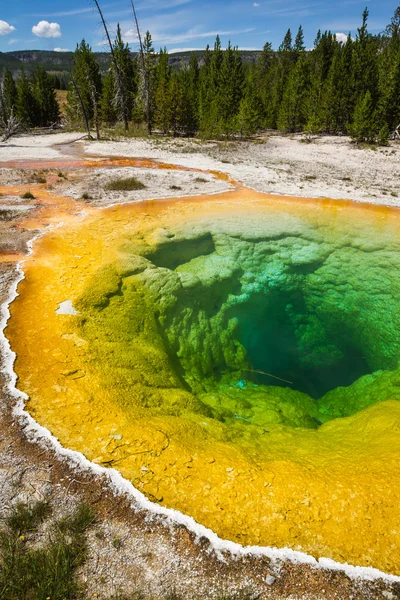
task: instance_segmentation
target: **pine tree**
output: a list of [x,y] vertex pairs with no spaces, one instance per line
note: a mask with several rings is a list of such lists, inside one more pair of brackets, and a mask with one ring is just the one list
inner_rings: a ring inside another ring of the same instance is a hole
[[298,55],[305,50],[304,39],[304,35],[303,30],[301,25],[300,25],[295,39],[294,50],[297,55]]
[[[67,95],[67,114],[70,120],[74,123],[82,123],[83,119],[82,110],[84,109],[89,121],[94,121],[98,109],[97,105],[100,99],[102,86],[102,82],[99,65],[96,61],[90,45],[83,40],[76,48],[73,58],[73,65],[71,75],[75,85],[71,85]],[[83,109],[81,104],[82,99]]]
[[4,106],[4,113],[3,117],[7,121],[13,111],[14,112],[16,108],[17,98],[17,88],[11,72],[7,67],[4,72],[1,88],[2,98]]
[[307,95],[309,83],[309,78],[307,66],[307,59],[305,53],[303,52],[290,75],[286,89],[283,98],[279,113],[278,122],[278,128],[284,131],[291,132],[297,132],[302,130],[307,121]]
[[240,103],[243,97],[244,79],[243,65],[238,50],[233,48],[229,42],[226,50],[224,53],[219,75],[219,86],[218,93],[216,97],[217,103],[215,110],[219,125],[219,131],[225,135],[230,135],[235,131],[236,121],[236,117],[239,111]]
[[100,101],[100,119],[109,125],[114,125],[118,119],[118,112],[115,105],[115,97],[116,83],[112,68],[108,73],[104,76],[102,84],[102,93]]
[[170,131],[172,120],[172,102],[170,82],[171,78],[171,70],[169,64],[169,59],[167,49],[165,48],[160,50],[156,73],[155,107],[155,121],[160,129],[165,134]]
[[198,131],[199,123],[199,68],[196,55],[193,53],[190,59],[189,69],[184,68],[180,74],[181,98],[181,107],[180,124],[182,133],[187,136],[192,136]]
[[273,82],[275,81],[276,63],[276,57],[270,42],[265,43],[262,51],[254,67],[254,78],[259,94],[261,123],[266,127],[271,127],[272,115]]
[[42,67],[37,66],[34,73],[32,81],[32,92],[36,108],[36,113],[35,124],[44,127],[57,123],[60,117],[58,104],[54,87],[54,83],[51,78]]
[[199,74],[199,128],[201,137],[207,135],[209,117],[211,109],[211,105],[213,98],[213,93],[211,75],[211,57],[212,55],[208,44],[203,57],[204,64]]
[[140,61],[138,68],[138,90],[135,101],[133,111],[133,119],[138,122],[146,121],[149,134],[151,133],[154,122],[155,102],[156,76],[156,58],[150,32],[147,31],[143,40],[143,60],[145,72],[143,72],[143,68]]
[[181,80],[177,74],[178,73],[173,73],[170,79],[169,84],[169,89],[168,93],[170,100],[170,109],[169,113],[170,117],[170,124],[174,137],[175,137],[182,132],[183,116],[183,96],[182,91]]
[[294,67],[295,56],[293,50],[291,30],[289,28],[280,46],[275,60],[274,68],[272,72],[273,76],[271,82],[270,103],[267,112],[267,126],[274,129],[278,127],[278,121],[285,92],[291,72]]
[[245,88],[245,92],[241,100],[238,114],[236,119],[237,123],[236,127],[241,137],[247,137],[255,134],[261,125],[263,117],[260,99],[257,90],[257,85],[255,80],[253,74],[250,74]]
[[292,38],[291,29],[289,28],[286,33],[283,40],[281,46],[280,44],[279,51],[282,52],[292,52],[293,48],[292,43]]
[[[123,41],[119,22],[117,28],[116,37],[113,43],[114,60],[111,65],[111,69],[113,73],[113,77],[115,84],[115,95],[114,104],[116,109],[120,116],[121,120],[125,123],[129,122],[132,112],[134,102],[134,98],[137,91],[137,78],[129,47],[130,46]],[[116,85],[117,74],[114,70],[118,69],[119,75],[121,82],[121,86]]]
[[306,128],[308,132],[315,133],[319,131],[328,129],[325,103],[327,82],[336,50],[340,52],[340,46],[331,32],[325,31],[323,35],[319,30],[315,43],[313,52],[309,54],[308,60],[310,75],[310,87],[308,97],[308,118]]
[[380,76],[379,85],[380,90],[379,111],[382,117],[382,121],[388,125],[389,131],[395,130],[400,124],[400,5],[396,10],[390,24],[387,26],[383,40],[383,49],[380,54],[380,67],[379,72]]
[[38,120],[38,111],[29,80],[26,76],[24,69],[22,68],[20,73],[20,77],[17,81],[17,92],[16,115],[21,122],[28,126],[34,126]]
[[217,36],[209,63],[206,68],[201,83],[200,116],[200,132],[202,136],[211,138],[220,136],[220,117],[219,94],[221,75],[221,70],[224,59],[219,36]]
[[369,91],[367,91],[364,97],[357,103],[354,115],[354,119],[350,130],[352,139],[358,143],[362,142],[373,143],[377,140],[379,129],[377,114]]
[[358,31],[353,51],[353,61],[352,74],[354,94],[354,104],[364,97],[369,90],[373,103],[376,105],[378,98],[378,66],[377,62],[378,54],[378,49],[377,40],[368,31],[367,25],[369,13],[367,7],[362,14],[362,24]]

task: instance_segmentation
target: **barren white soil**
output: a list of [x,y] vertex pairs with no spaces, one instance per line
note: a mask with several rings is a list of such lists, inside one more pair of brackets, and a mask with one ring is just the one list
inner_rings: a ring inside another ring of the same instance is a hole
[[[72,185],[64,185],[61,181],[61,190],[62,194],[79,200],[86,192],[97,206],[102,206],[117,203],[129,203],[168,197],[193,196],[205,194],[214,194],[223,192],[232,187],[223,181],[219,181],[208,173],[199,173],[187,171],[161,170],[146,168],[126,167],[122,168],[102,169],[91,170],[84,174],[80,173],[73,179],[69,176],[68,181]],[[135,178],[145,185],[144,189],[125,192],[109,191],[104,188],[109,183],[119,179],[131,178]]]
[[[389,146],[376,149],[361,148],[351,143],[348,137],[318,137],[308,144],[303,136],[285,137],[274,135],[251,142],[203,142],[196,140],[162,138],[156,137],[152,140],[136,138],[113,141],[88,142],[79,139],[81,135],[74,133],[59,133],[50,135],[18,137],[0,145],[0,162],[16,161],[14,168],[18,169],[18,161],[31,160],[61,160],[72,161],[80,156],[152,158],[164,162],[207,171],[220,171],[228,174],[242,184],[262,192],[315,198],[324,197],[336,199],[345,199],[396,206],[400,205],[400,145],[393,143]],[[153,185],[148,188],[146,197],[165,197],[222,191],[223,186],[195,189],[187,183],[192,180],[187,173],[170,171],[158,178],[154,175]],[[171,185],[182,186],[182,192],[171,190]],[[140,168],[141,173],[147,177],[149,173]],[[141,200],[141,194],[134,197]]]
[[322,137],[307,144],[304,137],[298,136],[292,138],[273,136],[256,142],[216,143],[203,143],[191,140],[138,140],[84,143],[86,153],[108,156],[135,156],[152,158],[188,167],[225,172],[244,185],[261,192],[314,198],[325,197],[336,199],[349,199],[365,202],[398,206],[400,201],[400,145],[375,149],[360,148],[350,142],[349,138]]

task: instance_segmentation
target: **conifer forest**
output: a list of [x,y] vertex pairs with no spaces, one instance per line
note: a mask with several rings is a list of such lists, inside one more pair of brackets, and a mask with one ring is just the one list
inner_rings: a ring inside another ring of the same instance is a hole
[[[278,49],[267,42],[255,63],[244,65],[238,48],[230,44],[223,50],[218,36],[213,48],[207,47],[200,57],[192,52],[189,62],[178,68],[171,66],[167,49],[155,50],[150,31],[140,41],[140,50],[134,54],[124,40],[118,25],[115,40],[109,39],[112,59],[109,71],[103,74],[91,48],[84,40],[76,47],[68,88],[67,103],[63,119],[72,126],[95,130],[99,138],[103,127],[111,127],[121,121],[127,129],[143,124],[150,135],[153,131],[174,136],[197,136],[207,139],[249,137],[261,130],[276,130],[289,133],[304,132],[311,135],[321,133],[352,135],[354,141],[385,144],[400,125],[400,6],[385,29],[380,35],[372,35],[368,30],[368,9],[364,9],[356,36],[348,35],[346,42],[339,41],[331,31],[317,32],[312,50],[305,47],[302,26],[293,34],[289,29]],[[29,79],[23,71],[15,78],[7,68],[2,76],[0,101],[3,123],[12,116],[25,125],[46,127],[59,121],[60,115],[56,95],[54,78],[39,67]]]

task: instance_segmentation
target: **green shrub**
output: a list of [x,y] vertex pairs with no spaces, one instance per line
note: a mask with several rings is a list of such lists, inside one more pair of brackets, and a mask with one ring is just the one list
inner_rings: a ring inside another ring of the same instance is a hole
[[22,195],[21,196],[22,199],[35,199],[35,196],[29,191],[26,192]]
[[104,189],[108,191],[128,191],[141,190],[147,188],[144,184],[135,177],[130,177],[128,178],[120,179],[116,179],[111,181],[107,184],[106,184]]

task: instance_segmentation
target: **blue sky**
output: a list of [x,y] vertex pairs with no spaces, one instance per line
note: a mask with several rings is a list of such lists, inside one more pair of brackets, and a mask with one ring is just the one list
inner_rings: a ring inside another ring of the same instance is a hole
[[[278,47],[288,26],[295,32],[302,23],[307,47],[311,47],[318,28],[331,30],[335,33],[355,32],[360,23],[362,11],[367,4],[370,12],[369,30],[377,33],[383,29],[389,21],[398,3],[388,0],[286,0],[236,0],[229,2],[225,0],[135,0],[142,31],[150,29],[156,49],[166,45],[170,51],[181,49],[203,49],[207,43],[213,44],[216,34],[220,34],[223,45],[230,41],[241,48],[258,49],[267,41]],[[83,37],[98,51],[105,49],[103,32],[99,24],[99,19],[90,0],[71,0],[67,3],[60,0],[2,0],[0,8],[0,52],[25,49],[73,49]],[[123,34],[134,50],[138,47],[134,33],[129,0],[100,0],[111,31],[115,31],[116,25],[120,21]]]

